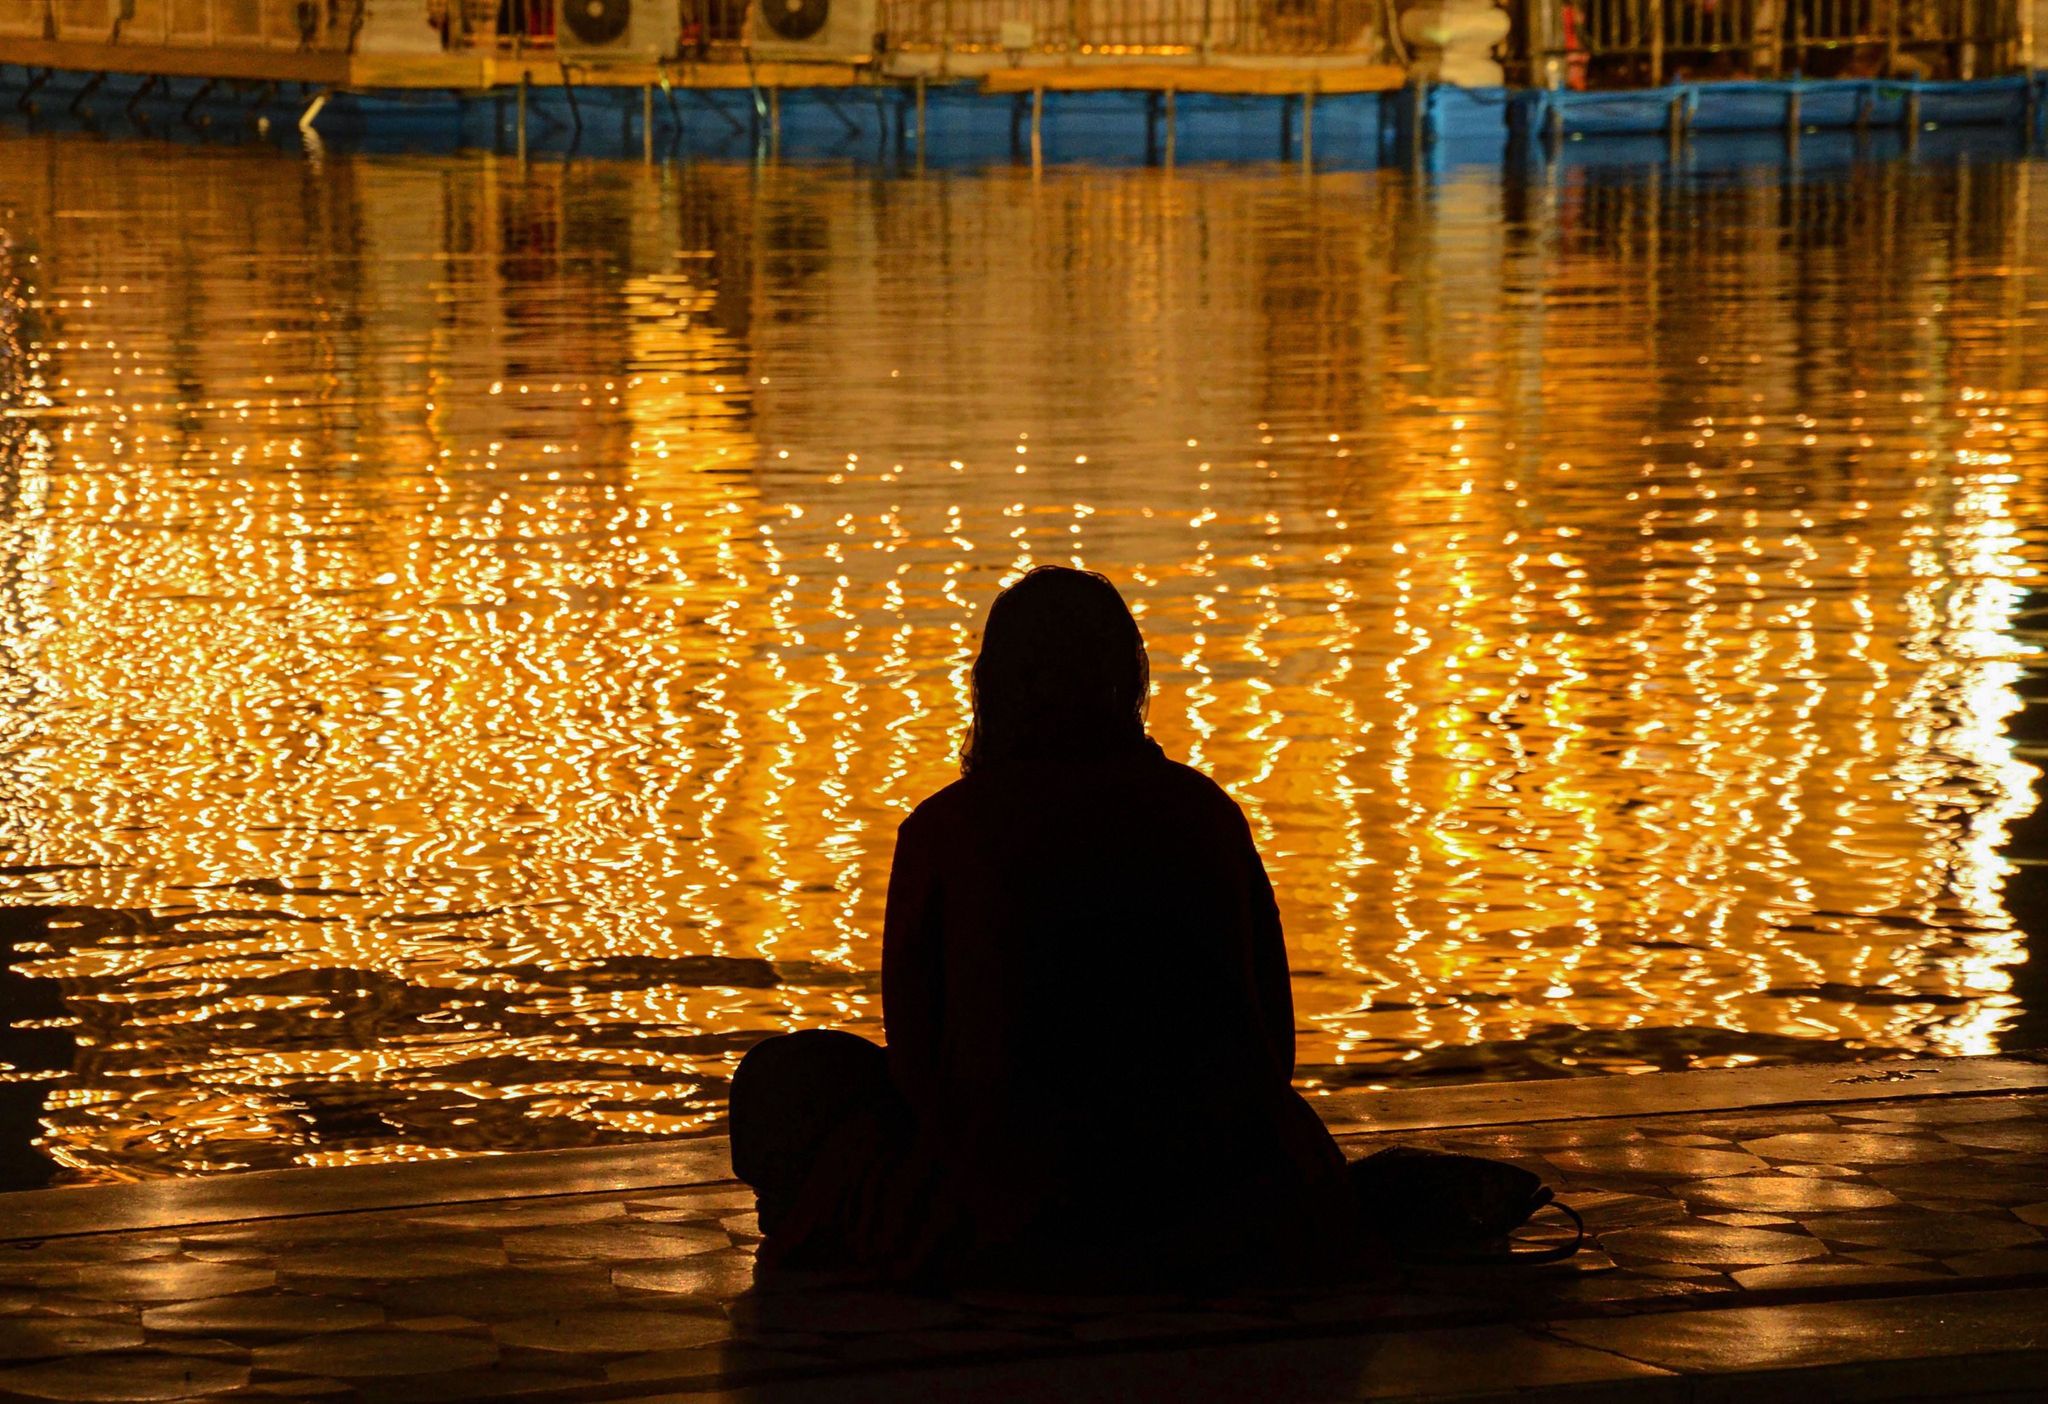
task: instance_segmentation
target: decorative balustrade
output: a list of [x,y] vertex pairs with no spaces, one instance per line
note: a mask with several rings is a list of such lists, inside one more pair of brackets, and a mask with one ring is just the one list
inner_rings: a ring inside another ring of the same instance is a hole
[[79,43],[303,51],[347,51],[361,17],[361,0],[0,0],[0,38],[46,38]]
[[1670,80],[1784,76],[1837,77],[1965,78],[2011,69],[2020,59],[2023,0],[1526,0],[1528,21],[1520,30],[1531,37],[1523,52],[1529,77],[1541,83],[1548,74],[1572,86],[1617,87],[1657,85]]

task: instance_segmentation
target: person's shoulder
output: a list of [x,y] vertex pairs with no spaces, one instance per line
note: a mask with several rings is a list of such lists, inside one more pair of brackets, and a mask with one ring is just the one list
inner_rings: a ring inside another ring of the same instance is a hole
[[1228,791],[1206,773],[1190,765],[1161,756],[1162,784],[1167,787],[1177,801],[1198,811],[1220,818],[1242,821],[1242,809]]
[[967,779],[961,776],[934,792],[913,807],[898,824],[898,834],[918,834],[940,831],[959,816],[967,798]]

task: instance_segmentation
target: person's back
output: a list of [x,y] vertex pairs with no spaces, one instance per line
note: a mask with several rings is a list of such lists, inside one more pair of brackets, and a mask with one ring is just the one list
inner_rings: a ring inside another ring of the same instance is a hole
[[[1147,1279],[1302,1269],[1357,1250],[1340,1151],[1292,1087],[1293,1027],[1287,964],[1273,895],[1241,811],[1207,776],[1166,759],[1142,731],[1147,669],[1135,623],[1108,582],[1081,572],[1044,568],[1005,593],[991,612],[975,674],[975,718],[958,780],[921,804],[899,829],[883,936],[887,1073],[841,1074],[867,1058],[848,1035],[811,1035],[814,1054],[762,1047],[749,1055],[758,1087],[887,1084],[886,1107],[807,1140],[801,1156],[816,1162],[799,1192],[761,1192],[772,1245],[828,1240],[858,1256],[945,1275]],[[790,1093],[743,1097],[746,1064],[733,1088],[735,1165],[747,1145],[768,1146],[742,1102],[789,1101]],[[741,1175],[759,1186],[779,1172],[764,1150]]]

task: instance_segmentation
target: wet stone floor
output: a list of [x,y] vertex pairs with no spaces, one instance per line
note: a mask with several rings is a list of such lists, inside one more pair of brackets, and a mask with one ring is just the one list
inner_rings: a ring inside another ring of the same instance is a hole
[[728,1181],[664,1188],[515,1197],[0,1241],[0,1399],[335,1398],[401,1401],[500,1397],[829,1399],[1047,1397],[1441,1397],[1545,1389],[1693,1399],[1700,1380],[1770,1378],[1803,1397],[1908,1397],[1936,1391],[2019,1399],[2048,1366],[2048,1087],[1907,1098],[1878,1081],[1866,1100],[1453,1127],[1344,1138],[1356,1154],[1392,1140],[1490,1154],[1535,1168],[1583,1213],[1593,1240],[1575,1260],[1551,1267],[1417,1270],[1371,1289],[1251,1293],[1226,1300],[903,1295],[800,1276],[755,1283],[752,1197]]

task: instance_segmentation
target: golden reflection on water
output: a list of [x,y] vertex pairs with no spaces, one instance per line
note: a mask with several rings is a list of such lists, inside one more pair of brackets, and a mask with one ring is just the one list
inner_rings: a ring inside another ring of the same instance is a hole
[[1295,966],[1304,1083],[1320,1086],[1998,1048],[2020,1011],[2005,829],[2031,810],[2034,773],[2012,744],[2048,463],[2048,171],[2039,165],[1867,166],[1798,183],[1572,171],[1522,186],[1476,172],[1421,189],[1399,174],[1072,172],[880,178],[853,172],[284,156],[0,134],[1,335],[0,850],[8,903],[60,909],[13,953],[18,973],[55,984],[78,1049],[49,1087],[47,1149],[85,1179],[601,1142],[713,1125],[737,1056],[761,1032],[828,1022],[878,1032],[877,929],[893,824],[951,773],[980,608],[1016,568],[1068,560],[1111,572],[1140,611],[1155,663],[1154,733],[1245,802],[1281,894]]

